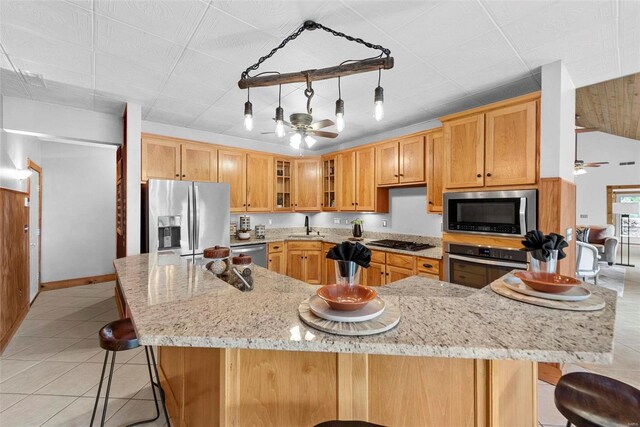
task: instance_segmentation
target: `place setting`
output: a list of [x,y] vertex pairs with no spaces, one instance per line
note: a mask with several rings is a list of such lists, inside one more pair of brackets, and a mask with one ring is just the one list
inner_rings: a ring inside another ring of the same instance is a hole
[[371,251],[363,245],[356,243],[344,242],[333,247],[327,254],[327,259],[334,259],[336,283],[323,286],[318,289],[315,294],[303,301],[298,308],[299,316],[305,324],[321,331],[338,335],[359,336],[372,335],[388,331],[396,326],[400,320],[400,311],[397,306],[381,298],[375,290],[369,287],[360,285],[360,273],[362,268],[368,268],[371,258]]
[[523,242],[523,250],[531,253],[530,270],[514,272],[491,284],[491,290],[503,296],[526,303],[551,308],[576,311],[594,311],[603,309],[606,305],[604,299],[597,295],[592,294],[590,290],[583,286],[583,282],[575,278],[557,274],[557,268],[558,262],[566,257],[564,250],[568,245],[563,236],[553,233],[546,235],[538,230],[532,230],[527,233]]

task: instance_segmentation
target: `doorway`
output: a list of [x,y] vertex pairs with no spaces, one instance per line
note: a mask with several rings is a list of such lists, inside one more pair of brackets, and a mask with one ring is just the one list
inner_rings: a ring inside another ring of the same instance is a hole
[[28,168],[31,172],[28,185],[29,203],[29,298],[31,304],[39,292],[40,284],[41,244],[42,190],[42,168],[37,164],[29,159],[27,165]]

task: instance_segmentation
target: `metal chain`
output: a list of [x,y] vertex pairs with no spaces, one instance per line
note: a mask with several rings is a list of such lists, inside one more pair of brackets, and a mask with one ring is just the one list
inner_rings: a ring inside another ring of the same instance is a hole
[[249,78],[249,72],[257,70],[262,63],[273,56],[278,51],[291,41],[295,39],[306,30],[321,29],[337,37],[345,38],[349,41],[358,43],[375,50],[381,50],[381,57],[384,53],[388,58],[391,54],[390,50],[382,46],[369,43],[360,38],[356,38],[334,30],[323,25],[312,21],[307,21],[293,33],[287,37],[276,47],[271,50],[267,55],[263,56],[254,64],[246,69],[241,75],[242,80]]

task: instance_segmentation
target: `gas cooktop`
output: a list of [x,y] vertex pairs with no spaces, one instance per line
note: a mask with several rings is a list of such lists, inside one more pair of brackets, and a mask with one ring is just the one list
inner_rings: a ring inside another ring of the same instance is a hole
[[377,246],[395,249],[399,250],[412,251],[419,251],[435,247],[434,245],[412,242],[403,241],[397,240],[385,239],[383,240],[371,241],[367,245]]

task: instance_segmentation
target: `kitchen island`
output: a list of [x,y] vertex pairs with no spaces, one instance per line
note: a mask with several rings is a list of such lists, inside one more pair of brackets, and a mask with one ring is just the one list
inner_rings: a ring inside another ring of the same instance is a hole
[[308,327],[298,318],[298,304],[318,288],[258,267],[254,269],[254,291],[244,293],[173,254],[154,253],[115,260],[119,294],[143,344],[158,346],[161,378],[173,424],[186,426],[247,425],[310,426],[329,419],[361,419],[389,426],[537,426],[536,389],[537,361],[611,363],[612,354],[616,293],[606,289],[585,285],[606,300],[606,309],[585,313],[552,310],[505,299],[487,288],[477,290],[421,277],[412,277],[378,289],[380,296],[401,308],[401,324],[387,333],[366,337],[333,336]]

